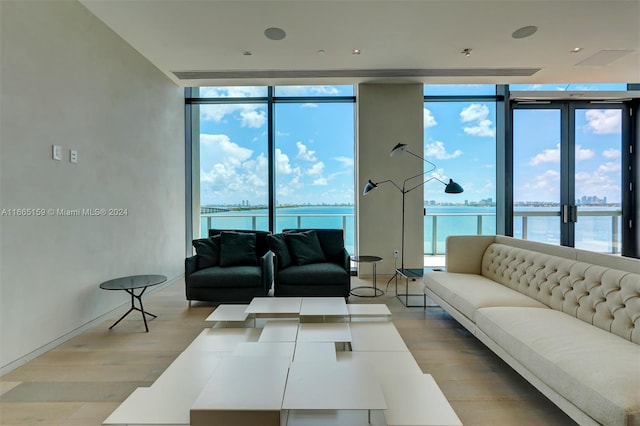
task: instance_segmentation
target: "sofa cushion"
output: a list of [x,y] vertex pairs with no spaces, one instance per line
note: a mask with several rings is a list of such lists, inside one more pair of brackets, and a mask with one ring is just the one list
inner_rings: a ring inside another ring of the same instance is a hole
[[226,232],[220,232],[220,266],[224,267],[233,266],[253,266],[258,264],[256,252],[256,235],[252,233]]
[[289,267],[292,263],[292,259],[286,242],[285,236],[282,234],[273,234],[267,236],[267,243],[269,248],[276,256],[278,260],[278,265],[280,269]]
[[296,233],[310,231],[312,230],[316,232],[325,257],[329,261],[338,263],[342,263],[345,257],[344,236],[344,231],[341,229],[284,229],[282,233]]
[[424,285],[474,322],[476,310],[483,307],[512,306],[546,308],[544,304],[480,275],[472,274],[441,272],[426,272],[423,278]]
[[512,307],[479,308],[476,317],[476,325],[480,330],[541,380],[598,422],[609,425],[621,425],[640,424],[640,346],[559,311],[547,309]]
[[317,233],[312,230],[298,233],[288,233],[284,234],[293,262],[297,265],[305,265],[315,263],[325,262],[326,260],[325,256],[319,241]]
[[195,272],[189,276],[189,286],[196,288],[222,288],[237,287],[241,288],[258,287],[263,287],[260,267],[256,266],[240,266],[222,267],[218,266],[204,269]]
[[347,271],[339,265],[334,263],[315,263],[299,266],[292,266],[278,272],[276,281],[280,284],[291,285],[313,285],[322,286],[343,285],[349,282],[350,277]]
[[220,261],[220,238],[219,236],[213,237],[193,240],[192,243],[196,251],[197,258],[197,269],[201,269],[216,266],[218,266]]

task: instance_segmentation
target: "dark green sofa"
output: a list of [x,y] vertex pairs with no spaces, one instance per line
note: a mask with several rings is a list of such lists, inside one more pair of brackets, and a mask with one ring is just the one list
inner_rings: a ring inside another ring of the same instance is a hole
[[193,240],[197,255],[185,259],[185,270],[186,300],[193,300],[228,303],[233,302],[249,302],[254,297],[263,297],[268,295],[273,281],[273,254],[269,251],[266,239],[270,232],[264,231],[226,230],[210,229],[208,238]]
[[287,229],[280,233],[266,236],[269,248],[274,254],[274,296],[294,296],[305,297],[309,296],[348,297],[350,290],[350,268],[349,255],[344,246],[344,237],[342,229]]

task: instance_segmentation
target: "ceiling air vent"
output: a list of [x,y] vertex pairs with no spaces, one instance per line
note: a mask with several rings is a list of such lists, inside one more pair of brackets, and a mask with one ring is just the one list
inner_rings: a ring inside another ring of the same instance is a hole
[[355,69],[333,70],[249,70],[227,71],[174,71],[173,73],[179,80],[210,79],[245,79],[268,78],[334,78],[338,77],[345,78],[355,77],[364,78],[386,78],[409,77],[486,77],[494,76],[507,77],[515,77],[530,76],[538,72],[541,68],[444,68],[442,69]]

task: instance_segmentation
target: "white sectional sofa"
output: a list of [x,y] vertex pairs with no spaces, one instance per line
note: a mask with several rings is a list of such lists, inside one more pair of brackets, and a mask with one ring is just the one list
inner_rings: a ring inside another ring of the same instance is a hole
[[430,272],[424,275],[425,293],[580,425],[640,425],[640,260],[539,243],[500,236],[452,236],[447,239],[446,272]]

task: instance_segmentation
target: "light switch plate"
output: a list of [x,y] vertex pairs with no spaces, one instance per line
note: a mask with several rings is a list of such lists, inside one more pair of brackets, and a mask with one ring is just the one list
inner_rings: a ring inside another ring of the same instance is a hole
[[62,160],[62,147],[59,145],[53,145],[52,154],[52,158],[55,160]]

